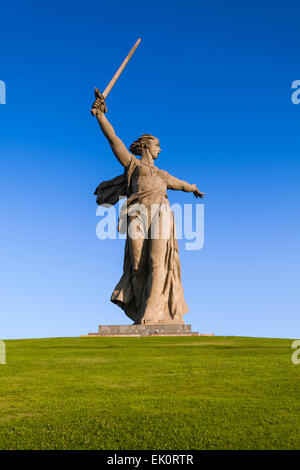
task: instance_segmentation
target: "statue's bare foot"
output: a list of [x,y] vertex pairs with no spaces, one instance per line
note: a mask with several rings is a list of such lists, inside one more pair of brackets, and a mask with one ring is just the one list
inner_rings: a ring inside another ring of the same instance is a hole
[[153,323],[153,322],[150,318],[144,317],[141,322],[141,324],[145,324],[148,325]]

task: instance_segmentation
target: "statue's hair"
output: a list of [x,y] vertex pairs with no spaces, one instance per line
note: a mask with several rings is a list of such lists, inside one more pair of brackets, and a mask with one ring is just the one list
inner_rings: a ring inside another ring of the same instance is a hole
[[158,140],[157,138],[150,134],[144,134],[140,137],[130,145],[129,150],[135,155],[136,155],[140,156],[142,153],[142,149],[148,147],[151,140]]

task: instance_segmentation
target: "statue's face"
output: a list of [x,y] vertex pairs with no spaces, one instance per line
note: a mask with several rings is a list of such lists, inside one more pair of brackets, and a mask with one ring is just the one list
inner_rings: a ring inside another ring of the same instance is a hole
[[153,158],[153,159],[157,159],[158,156],[161,151],[160,144],[158,139],[153,140],[152,138],[151,140],[151,144],[149,148],[151,154]]

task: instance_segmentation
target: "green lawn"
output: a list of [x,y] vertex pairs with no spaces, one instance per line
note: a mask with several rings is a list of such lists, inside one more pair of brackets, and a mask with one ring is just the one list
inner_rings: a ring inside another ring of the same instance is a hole
[[182,449],[300,449],[300,366],[291,363],[291,340],[230,337],[144,337],[140,338],[66,338],[6,341],[7,351],[7,365],[0,365],[0,449]]

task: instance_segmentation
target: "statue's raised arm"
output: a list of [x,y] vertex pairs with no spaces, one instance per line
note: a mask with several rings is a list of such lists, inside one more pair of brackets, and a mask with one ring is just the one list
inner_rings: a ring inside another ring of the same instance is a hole
[[95,97],[96,99],[92,107],[93,113],[96,117],[98,121],[102,131],[104,135],[107,139],[116,157],[121,164],[125,167],[127,167],[131,160],[131,155],[124,144],[121,139],[116,136],[115,132],[113,127],[107,119],[105,115],[107,111],[105,100],[103,96],[97,88],[95,90]]

